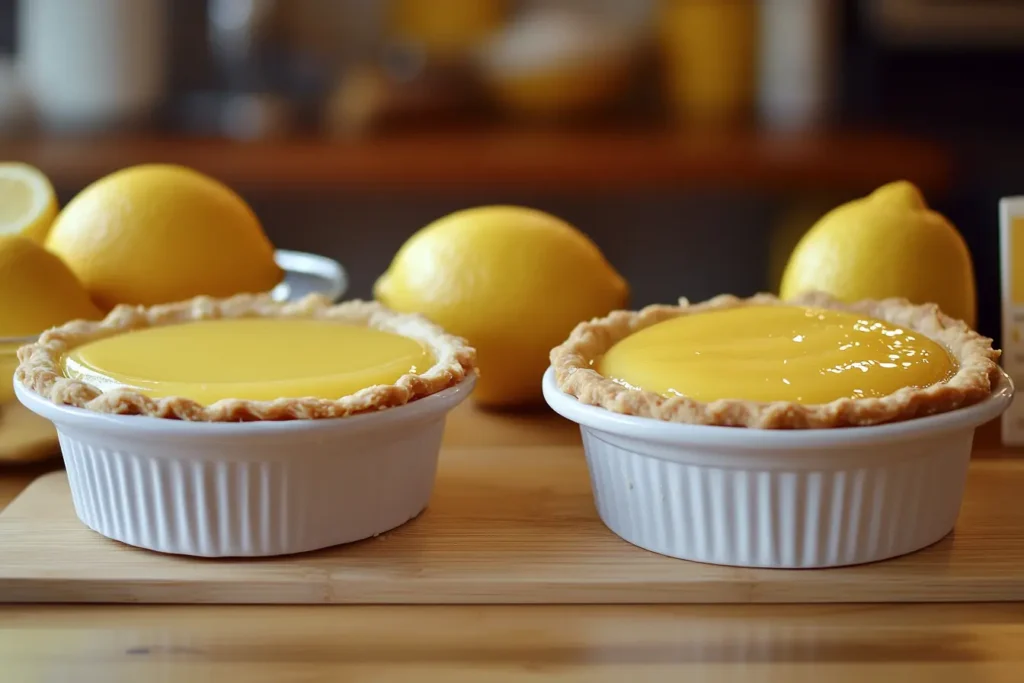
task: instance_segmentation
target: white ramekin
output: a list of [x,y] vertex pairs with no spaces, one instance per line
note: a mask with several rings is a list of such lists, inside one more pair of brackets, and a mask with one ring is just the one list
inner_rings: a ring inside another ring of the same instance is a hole
[[816,568],[866,563],[910,553],[940,540],[952,530],[962,501],[975,428],[1001,414],[1012,401],[1013,384],[1005,373],[989,400],[949,413],[885,425],[826,430],[765,430],[676,424],[620,414],[583,404],[558,389],[551,368],[542,379],[545,399],[556,412],[580,425],[597,508],[603,523],[626,541],[663,555],[713,564],[775,568]]
[[426,506],[432,492],[446,414],[469,395],[476,381],[472,374],[459,385],[400,407],[338,419],[235,423],[199,423],[149,417],[107,415],[51,403],[15,381],[16,395],[29,409],[52,421],[57,429],[77,514],[83,523],[104,536],[132,545],[162,552],[209,557],[266,556],[304,552],[363,539],[390,530],[417,516]]

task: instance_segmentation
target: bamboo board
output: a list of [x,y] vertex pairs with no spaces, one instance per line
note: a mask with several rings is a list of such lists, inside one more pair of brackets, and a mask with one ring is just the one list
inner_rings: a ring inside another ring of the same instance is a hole
[[442,457],[435,494],[428,511],[406,525],[374,539],[305,555],[257,560],[205,560],[162,555],[112,542],[85,528],[75,517],[65,473],[56,471],[37,480],[0,515],[0,602],[484,604],[533,603],[780,603],[1024,601],[1024,461],[974,462],[962,514],[953,535],[916,554],[872,565],[824,570],[762,570],[711,566],[662,557],[626,543],[606,529],[597,516],[591,496],[585,463],[579,447],[448,449]]

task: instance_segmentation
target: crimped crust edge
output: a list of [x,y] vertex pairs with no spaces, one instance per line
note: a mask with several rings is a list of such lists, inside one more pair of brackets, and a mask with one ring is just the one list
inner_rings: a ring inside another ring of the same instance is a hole
[[[954,410],[988,399],[1000,374],[998,362],[1001,351],[994,349],[992,340],[975,332],[963,322],[943,314],[935,304],[914,305],[905,299],[866,300],[850,304],[815,291],[784,302],[771,294],[759,294],[746,299],[724,294],[694,305],[682,298],[678,306],[654,305],[638,311],[617,311],[601,318],[578,324],[565,342],[551,350],[550,358],[558,387],[581,402],[619,413],[678,423],[768,429],[808,429],[865,426],[905,420]],[[589,365],[620,340],[646,327],[679,316],[752,305],[797,305],[858,312],[910,328],[944,345],[959,364],[957,372],[948,380],[925,388],[907,387],[885,397],[865,399],[846,398],[819,405],[804,405],[784,401],[765,403],[736,399],[724,399],[706,403],[683,397],[665,397],[653,392],[628,388],[599,374]]]
[[[224,299],[200,297],[181,302],[150,307],[119,305],[103,321],[74,321],[43,333],[37,342],[21,348],[15,378],[26,387],[55,403],[108,414],[139,415],[190,421],[223,422],[299,420],[333,418],[397,407],[457,385],[476,369],[476,352],[464,339],[449,334],[420,315],[396,313],[378,303],[354,300],[335,305],[323,296],[314,294],[292,303],[276,302],[267,294],[244,294]],[[402,375],[394,384],[373,386],[337,399],[305,398],[284,398],[268,401],[225,399],[206,406],[185,397],[152,398],[130,388],[102,390],[84,381],[64,377],[60,361],[68,351],[91,341],[145,328],[203,320],[248,317],[289,317],[324,319],[346,324],[364,325],[415,339],[430,348],[436,363],[423,373]]]

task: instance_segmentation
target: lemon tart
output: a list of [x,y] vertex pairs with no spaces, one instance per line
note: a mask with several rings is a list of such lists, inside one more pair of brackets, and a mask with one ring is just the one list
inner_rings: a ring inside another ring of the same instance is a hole
[[214,422],[333,418],[399,406],[453,387],[475,371],[476,353],[462,338],[450,335],[418,315],[395,313],[376,303],[353,301],[337,305],[315,295],[292,304],[275,302],[268,295],[243,295],[221,300],[201,297],[180,303],[143,308],[120,305],[102,322],[77,321],[44,333],[37,343],[19,350],[18,380],[28,388],[56,403],[99,412]]
[[621,311],[577,326],[567,341],[550,352],[558,388],[585,403],[620,413],[674,422],[738,427],[808,429],[880,424],[954,410],[987,399],[998,376],[999,353],[988,339],[940,312],[935,305],[913,305],[902,298],[845,304],[820,293],[810,293],[785,302],[767,294],[745,299],[724,295],[696,305],[682,300],[678,306],[650,306],[638,312]]

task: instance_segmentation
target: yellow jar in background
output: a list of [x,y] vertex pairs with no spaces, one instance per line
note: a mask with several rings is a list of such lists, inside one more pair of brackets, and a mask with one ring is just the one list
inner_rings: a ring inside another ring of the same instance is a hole
[[431,56],[445,58],[457,58],[476,48],[505,22],[507,11],[507,0],[396,0],[391,7],[390,25],[396,37],[419,45]]
[[34,337],[16,339],[0,338],[0,464],[36,461],[57,454],[59,447],[56,432],[51,422],[36,415],[20,404],[15,396],[13,388],[13,375],[18,365],[17,350],[21,346],[35,341]]
[[743,118],[752,111],[756,93],[757,3],[753,0],[662,0],[659,17],[659,35],[664,63],[667,98],[680,115],[699,123],[730,123]]
[[522,15],[493,37],[480,52],[478,62],[482,78],[497,102],[513,113],[540,119],[562,119],[595,113],[614,104],[628,87],[637,51],[637,40],[633,34],[610,18],[579,10],[573,11],[555,8],[542,8]]

